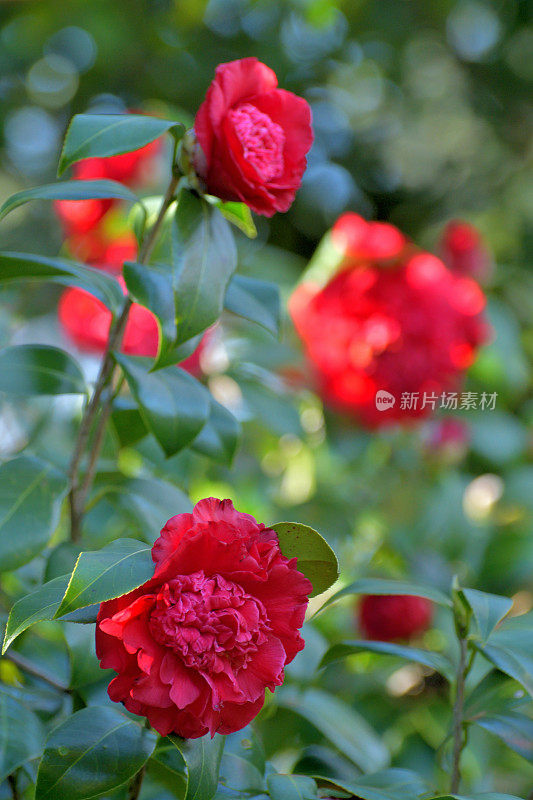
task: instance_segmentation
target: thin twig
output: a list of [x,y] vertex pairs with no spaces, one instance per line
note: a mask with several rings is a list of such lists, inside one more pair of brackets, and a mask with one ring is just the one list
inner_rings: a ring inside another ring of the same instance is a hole
[[450,789],[451,793],[459,791],[461,778],[460,769],[460,763],[462,751],[464,744],[464,723],[463,719],[465,688],[465,680],[472,662],[467,665],[467,640],[462,636],[459,640],[460,650],[460,656],[457,674],[455,700],[453,710],[453,750],[452,773]]
[[[80,465],[88,444],[91,430],[99,410],[104,417],[109,413],[107,409],[111,402],[111,395],[102,405],[100,402],[105,389],[112,379],[115,366],[112,356],[113,350],[120,348],[132,302],[127,297],[120,314],[110,331],[108,342],[92,396],[84,412],[69,470],[69,500],[71,520],[71,540],[79,541],[81,534],[81,526],[84,513],[84,501],[92,481],[92,474],[89,481],[86,480],[80,490],[79,477]],[[179,181],[179,175],[173,175],[163,200],[156,220],[140,249],[138,263],[145,264],[149,259],[166,213],[173,200]],[[97,434],[91,452],[91,464],[97,462],[99,449],[94,455],[94,444],[102,444],[103,435]]]
[[70,691],[69,687],[56,680],[38,667],[33,663],[20,654],[14,651],[7,651],[3,657],[11,662],[24,672],[37,678],[47,683],[54,688],[60,691],[67,693]]

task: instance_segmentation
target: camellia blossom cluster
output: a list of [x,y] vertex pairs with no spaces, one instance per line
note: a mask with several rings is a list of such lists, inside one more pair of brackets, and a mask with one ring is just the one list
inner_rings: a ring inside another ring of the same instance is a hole
[[[331,232],[332,246],[340,253],[338,269],[325,285],[302,281],[291,297],[290,310],[296,329],[302,339],[318,388],[326,402],[334,408],[354,416],[367,427],[374,428],[393,423],[410,421],[429,415],[432,405],[424,402],[424,397],[438,398],[442,392],[457,390],[478,349],[488,339],[489,329],[482,313],[485,306],[485,297],[480,287],[472,278],[453,273],[433,254],[419,250],[395,227],[387,223],[367,222],[357,214],[347,213],[339,219]],[[421,401],[410,407],[400,402],[405,392],[414,395]],[[385,393],[390,402],[384,406],[376,401],[377,392]]]
[[102,668],[111,668],[118,673],[109,686],[109,696],[135,714],[144,715],[162,736],[173,732],[185,738],[197,738],[209,732],[227,734],[242,728],[256,716],[264,702],[266,687],[272,691],[284,681],[284,668],[305,645],[298,631],[303,623],[312,583],[297,569],[297,558],[287,559],[280,550],[276,533],[250,516],[236,511],[230,500],[207,499],[198,502],[192,513],[179,514],[167,522],[151,550],[155,566],[153,578],[129,594],[101,604],[97,622],[96,647]]
[[433,604],[427,598],[409,595],[367,595],[362,597],[358,607],[358,620],[360,628],[366,639],[393,642],[399,640],[408,640],[418,636],[428,629],[433,615]]

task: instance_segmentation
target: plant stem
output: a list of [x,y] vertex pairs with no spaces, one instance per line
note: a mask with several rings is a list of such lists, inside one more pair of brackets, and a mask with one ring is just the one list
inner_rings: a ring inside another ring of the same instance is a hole
[[461,776],[460,771],[460,763],[462,751],[465,743],[463,725],[464,700],[465,692],[465,680],[471,666],[472,660],[467,664],[467,641],[462,635],[459,639],[460,655],[456,681],[455,700],[453,710],[453,750],[452,773],[450,789],[451,793],[457,792],[460,787]]
[[56,680],[45,672],[41,671],[37,666],[20,654],[14,651],[9,651],[4,654],[4,658],[10,661],[23,671],[47,683],[54,688],[60,691],[67,693],[70,691],[68,687]]
[[[104,420],[104,428],[107,420],[112,399],[111,393],[103,404],[100,403],[104,391],[111,381],[115,367],[112,356],[113,349],[120,348],[132,302],[127,297],[121,312],[110,331],[106,349],[91,398],[86,407],[80,426],[77,439],[69,469],[69,499],[71,522],[71,539],[76,542],[81,538],[81,527],[84,514],[84,502],[91,485],[94,469],[104,435],[97,432],[91,450],[89,475],[80,490],[79,475],[80,465],[88,444],[91,430],[99,410]],[[173,174],[160,208],[156,220],[149,233],[144,240],[139,253],[138,263],[147,264],[166,213],[173,200],[180,177]]]
[[143,780],[145,775],[146,765],[144,765],[138,773],[134,777],[129,787],[128,792],[128,800],[136,800],[139,796],[141,789]]

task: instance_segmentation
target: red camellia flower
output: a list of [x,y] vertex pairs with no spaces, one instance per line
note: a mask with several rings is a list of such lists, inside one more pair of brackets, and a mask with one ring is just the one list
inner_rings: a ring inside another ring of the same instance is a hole
[[127,595],[102,603],[97,619],[96,649],[102,668],[111,668],[118,673],[107,689],[112,700],[123,703],[130,712],[147,717],[151,725],[163,736],[173,732],[185,738],[197,738],[209,732],[227,734],[245,727],[263,707],[266,687],[272,691],[284,681],[284,668],[305,645],[299,634],[312,585],[297,569],[296,558],[288,560],[280,551],[276,533],[250,516],[236,511],[230,501],[211,498],[200,501],[191,513],[179,514],[168,521],[151,550],[155,568],[153,579]]
[[491,259],[478,230],[470,223],[460,220],[451,220],[445,228],[440,243],[440,250],[441,256],[446,265],[455,273],[471,277],[481,281],[489,277],[492,270],[492,264]]
[[[98,353],[103,353],[106,349],[112,318],[112,314],[100,300],[88,292],[78,288],[68,288],[61,296],[58,308],[59,321],[67,337],[82,351]],[[150,357],[155,357],[158,351],[159,333],[157,322],[151,311],[137,303],[133,303],[128,318],[122,344],[122,351],[127,354]],[[200,356],[207,339],[208,333],[204,337],[194,352],[188,358],[181,362],[180,366],[196,376],[200,373]],[[125,286],[122,278],[118,278],[124,290]]]
[[324,287],[304,282],[294,292],[290,302],[290,311],[297,331],[302,339],[320,391],[326,402],[336,409],[353,415],[370,428],[426,417],[439,404],[442,393],[457,390],[467,367],[473,362],[477,349],[488,337],[488,328],[481,313],[485,305],[484,293],[472,279],[454,274],[434,255],[417,250],[394,226],[381,223],[368,223],[356,214],[342,216],[332,232],[333,245],[340,251],[340,268]]
[[254,57],[250,57],[218,65],[215,77],[196,116],[194,128],[200,148],[195,157],[195,167],[210,193],[224,200],[242,201],[259,214],[267,216],[286,211],[292,203],[306,167],[306,154],[312,145],[311,111],[306,101],[290,92],[277,88],[277,78],[273,71]]
[[427,630],[431,622],[433,611],[433,605],[428,599],[409,595],[367,595],[362,597],[358,607],[359,625],[366,638],[373,640],[389,641],[406,640],[413,638]]

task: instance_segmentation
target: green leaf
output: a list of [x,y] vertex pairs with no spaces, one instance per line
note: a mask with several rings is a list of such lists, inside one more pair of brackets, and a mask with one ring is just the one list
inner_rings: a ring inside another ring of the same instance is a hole
[[213,460],[229,466],[232,462],[236,451],[241,431],[240,424],[228,410],[217,402],[210,396],[210,410],[207,422],[191,445],[192,449],[207,456]]
[[386,642],[365,640],[354,640],[333,645],[326,653],[319,666],[323,667],[334,662],[360,652],[372,652],[380,654],[396,656],[424,665],[436,671],[450,679],[453,677],[454,668],[450,661],[440,654],[416,648]]
[[326,777],[321,779],[329,782],[340,789],[355,795],[362,800],[413,800],[428,791],[427,785],[421,777],[410,770],[402,769],[388,769],[369,775],[364,775],[355,782],[333,779]]
[[22,702],[12,696],[0,686],[0,784],[12,773],[27,762],[40,756],[44,745],[44,733],[42,725],[38,717]]
[[25,630],[32,625],[45,620],[50,620],[54,618],[58,610],[68,585],[70,576],[64,575],[49,581],[16,602],[11,609],[7,622],[2,650],[2,655],[14,640]]
[[116,279],[104,271],[90,268],[67,259],[53,258],[32,254],[11,252],[0,253],[0,284],[5,283],[39,279],[68,286],[76,286],[89,292],[95,296],[114,313],[120,310],[124,303],[124,296],[121,288]]
[[362,578],[350,584],[334,594],[327,600],[321,608],[321,611],[337,601],[343,597],[351,595],[412,595],[426,598],[434,602],[444,606],[451,607],[452,603],[450,599],[438,589],[431,587],[421,586],[410,582],[376,578]]
[[533,763],[533,719],[522,714],[509,712],[511,713],[488,716],[484,716],[475,720],[476,724],[503,740],[508,747],[516,752],[529,761]]
[[513,601],[509,598],[497,595],[487,593],[472,589],[462,589],[461,593],[470,607],[473,613],[481,639],[486,641],[494,629],[507,614],[513,605]]
[[13,570],[25,564],[39,554],[47,544],[55,529],[59,520],[60,508],[67,489],[66,477],[52,465],[32,456],[24,455],[0,465],[0,562],[3,571]]
[[[159,331],[159,352],[169,356],[160,366],[178,363],[173,352],[176,346],[177,332],[177,323],[173,296],[172,277],[169,269],[156,265],[148,266],[131,262],[125,262],[123,270],[123,276],[130,296],[138,303],[152,311],[158,321]],[[169,361],[170,355],[171,352],[173,358]]]
[[520,683],[529,694],[533,696],[533,613],[506,620],[500,628],[494,631],[486,643],[473,639],[471,644],[482,653],[486,659],[499,669]]
[[264,791],[265,753],[259,741],[251,727],[247,727],[242,730],[226,736],[220,771],[220,781],[224,786],[239,792],[259,793]]
[[186,129],[180,122],[160,119],[144,115],[126,114],[115,115],[93,114],[79,114],[73,117],[66,134],[58,168],[58,175],[62,174],[67,168],[76,162],[91,157],[107,157],[137,150],[169,131],[176,138],[181,138]]
[[463,795],[448,795],[450,794],[434,796],[427,800],[522,800],[522,798],[518,798],[517,796],[499,793],[488,792],[490,793],[485,793],[471,794],[467,796]]
[[197,739],[186,740],[176,736],[167,737],[179,751],[185,761],[187,773],[187,786],[183,800],[210,800],[215,795],[218,783],[218,778],[221,760],[224,747],[224,737],[218,734],[212,738],[208,734]]
[[80,554],[61,604],[55,615],[56,618],[81,608],[126,594],[149,580],[153,575],[154,567],[150,554],[151,549],[147,544],[131,539],[117,539],[98,551],[87,551]]
[[291,710],[310,722],[349,759],[361,769],[372,771],[376,771],[387,766],[389,761],[389,753],[379,737],[365,719],[352,708],[333,695],[320,689],[310,688],[302,692],[286,685],[276,691],[273,702]]
[[225,218],[239,229],[248,237],[253,239],[257,237],[257,231],[250,208],[245,203],[241,202],[231,201],[225,202],[213,196],[207,196],[206,198],[212,205],[216,206],[221,213]]
[[298,557],[297,567],[311,582],[313,590],[310,596],[313,597],[325,591],[337,580],[339,572],[337,557],[332,549],[323,537],[316,531],[310,527],[296,522],[279,522],[269,527],[276,531],[282,553],[288,558]]
[[177,325],[177,344],[184,342],[206,329],[218,319],[222,312],[228,283],[237,266],[237,255],[233,235],[229,226],[218,210],[187,190],[182,190],[174,217],[172,235],[173,281],[173,292]]
[[[95,632],[92,625],[79,625],[71,623],[66,623],[62,626],[67,645],[70,662],[70,674],[69,687],[75,689],[81,688],[102,680],[105,676],[95,652]],[[114,673],[108,672],[109,677],[114,677]]]
[[128,397],[117,397],[113,403],[113,408],[111,416],[111,420],[119,442],[121,447],[130,447],[148,435],[148,430],[138,409],[137,403]]
[[272,774],[267,777],[267,786],[272,800],[314,800],[318,798],[317,784],[314,779],[307,776],[293,775]]
[[109,180],[74,180],[61,183],[48,184],[15,193],[4,202],[0,209],[0,220],[15,209],[32,200],[67,200],[106,199],[110,198],[124,200],[135,203],[140,202],[138,197],[129,189],[117,181]]
[[260,325],[275,336],[279,334],[281,312],[279,292],[277,286],[272,283],[241,275],[234,275],[228,286],[225,298],[224,305],[227,310],[237,315]]
[[177,367],[168,367],[155,372],[150,372],[152,360],[115,353],[114,357],[124,372],[132,394],[137,402],[142,416],[147,427],[160,444],[167,456],[173,455],[193,442],[206,422],[209,415],[209,394],[203,386],[185,371]]
[[506,712],[512,707],[525,699],[528,703],[527,697],[522,692],[522,698],[517,698],[517,688],[513,679],[496,669],[491,669],[472,690],[466,699],[465,703],[464,716],[467,721],[474,721],[480,716],[486,714],[492,715]]
[[156,736],[114,708],[93,706],[78,711],[53,730],[47,739],[44,753],[39,768],[35,796],[35,800],[85,800],[110,791],[133,778],[150,756],[156,744]]
[[78,363],[66,352],[53,346],[25,344],[5,348],[0,353],[0,391],[15,395],[40,395],[83,394],[87,391],[83,375]]

